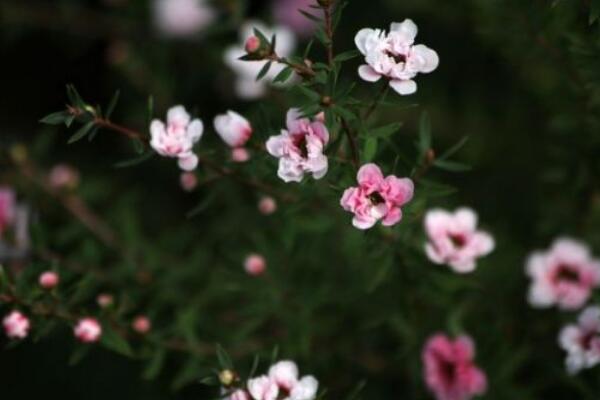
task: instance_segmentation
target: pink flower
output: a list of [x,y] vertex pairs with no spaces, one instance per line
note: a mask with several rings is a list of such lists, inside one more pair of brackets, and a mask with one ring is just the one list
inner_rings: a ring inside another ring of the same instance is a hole
[[254,400],[273,400],[281,398],[283,400],[315,400],[318,389],[318,381],[312,376],[305,376],[299,379],[299,374],[297,366],[293,361],[281,361],[271,366],[268,374],[248,381],[248,388],[251,395]]
[[358,187],[351,187],[345,190],[340,202],[341,206],[347,211],[354,213],[353,224],[357,229],[369,229],[380,220],[384,226],[392,226],[399,222],[402,216],[401,206],[412,200],[414,188],[413,182],[408,178],[398,178],[392,175],[384,177],[379,167],[374,164],[366,164],[360,168],[357,175]]
[[476,266],[476,259],[490,253],[495,247],[494,239],[488,233],[476,230],[477,226],[477,214],[469,208],[461,208],[452,213],[437,209],[428,211],[425,217],[425,230],[429,238],[429,242],[425,244],[425,250],[429,259],[436,264],[447,264],[456,272],[463,273],[472,272]]
[[92,343],[98,341],[102,333],[102,328],[98,321],[94,318],[86,317],[87,318],[80,319],[74,329],[74,334],[77,339],[84,343]]
[[589,306],[580,314],[577,324],[571,324],[564,327],[561,331],[559,337],[559,344],[567,353],[566,363],[567,371],[571,374],[575,374],[581,370],[590,368],[600,363],[600,307],[594,306]]
[[275,20],[279,23],[288,27],[300,36],[305,37],[310,35],[315,29],[317,25],[315,22],[308,19],[299,12],[300,9],[311,12],[320,17],[320,12],[316,12],[308,7],[315,3],[314,0],[273,0],[273,13]]
[[0,187],[0,237],[6,229],[13,223],[15,217],[16,207],[16,203],[15,194],[13,190],[7,187]]
[[265,196],[260,199],[258,206],[258,208],[261,214],[266,215],[270,215],[274,213],[277,209],[277,204],[275,199],[269,196]]
[[181,186],[185,191],[190,192],[194,190],[197,186],[198,184],[198,180],[196,176],[193,172],[183,172],[180,176],[180,182]]
[[60,280],[59,276],[56,272],[52,271],[46,271],[41,274],[38,281],[40,286],[45,289],[51,289],[57,286]]
[[153,8],[155,24],[162,33],[169,36],[180,37],[191,36],[203,30],[207,27],[214,21],[216,14],[210,6],[208,0],[154,0]]
[[144,315],[140,315],[136,317],[135,318],[132,323],[132,327],[134,331],[142,335],[148,333],[151,329],[152,325],[150,319]]
[[190,171],[195,169],[198,163],[198,158],[192,151],[194,144],[199,141],[203,133],[203,125],[200,119],[191,120],[190,116],[183,106],[175,106],[168,110],[166,127],[162,121],[156,119],[152,121],[150,128],[151,136],[150,144],[155,151],[162,156],[178,158],[180,168],[186,171]]
[[283,130],[279,136],[271,136],[266,143],[267,151],[275,157],[279,158],[278,176],[286,182],[301,182],[305,173],[311,173],[315,179],[321,179],[328,171],[328,158],[322,153],[329,140],[329,133],[325,125],[320,121],[312,121],[307,118],[302,118],[299,109],[290,109],[287,114],[287,130]]
[[487,388],[487,380],[484,372],[474,364],[475,349],[472,339],[467,336],[461,336],[453,341],[443,334],[436,334],[429,339],[425,345],[422,354],[422,358],[424,366],[423,374],[427,386],[435,396],[437,400],[468,400],[474,396],[483,394]]
[[248,120],[236,112],[230,110],[226,114],[222,114],[215,116],[213,125],[216,131],[223,141],[231,147],[236,148],[244,146],[251,136],[253,131],[252,127]]
[[235,391],[228,397],[228,400],[250,400],[250,397],[246,391],[239,389]]
[[568,238],[560,238],[555,240],[551,248],[546,252],[536,252],[529,256],[526,267],[527,274],[532,278],[529,294],[529,302],[535,307],[549,307],[556,304],[559,308],[567,310],[574,310],[583,306],[590,296],[593,289],[600,284],[600,263],[591,257],[588,247],[582,243]]
[[266,269],[266,261],[262,255],[256,254],[251,254],[246,257],[244,264],[244,268],[249,275],[257,276],[263,274]]
[[71,166],[64,164],[58,164],[51,169],[49,175],[48,179],[51,186],[57,189],[66,188],[75,188],[79,183],[79,172]]
[[25,315],[18,311],[15,310],[3,318],[3,326],[6,334],[8,338],[15,339],[23,339],[27,337],[30,326],[30,321]]
[[407,19],[401,23],[391,23],[390,33],[377,29],[364,28],[355,35],[355,43],[360,52],[364,55],[366,64],[359,67],[358,73],[363,80],[374,83],[384,77],[389,79],[389,84],[399,95],[408,95],[416,92],[417,86],[413,78],[419,73],[429,73],[436,69],[439,63],[439,57],[435,51],[423,45],[414,45],[414,40],[417,34],[417,27],[412,20]]
[[238,147],[231,150],[231,157],[232,161],[239,163],[247,162],[250,158],[250,153],[247,149],[242,147]]
[[101,308],[106,308],[110,306],[114,303],[114,298],[111,294],[103,293],[98,295],[96,300],[98,304]]

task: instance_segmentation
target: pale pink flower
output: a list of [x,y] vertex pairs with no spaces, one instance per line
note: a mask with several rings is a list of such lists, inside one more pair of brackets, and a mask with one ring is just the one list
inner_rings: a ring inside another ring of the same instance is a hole
[[5,187],[0,186],[0,236],[4,233],[7,228],[12,224],[15,218],[16,208],[16,197],[14,192],[11,188]]
[[57,286],[60,280],[59,276],[56,272],[52,271],[47,271],[42,273],[39,277],[38,281],[40,286],[45,289],[51,289]]
[[340,202],[341,206],[347,211],[354,213],[353,224],[357,229],[368,229],[372,227],[380,220],[384,226],[392,226],[399,222],[402,217],[401,207],[413,198],[414,183],[408,178],[399,178],[392,175],[384,177],[379,167],[374,164],[366,164],[360,168],[357,175],[358,187],[351,187],[345,190]]
[[362,79],[369,82],[375,82],[384,77],[389,80],[389,86],[401,95],[408,95],[416,92],[417,86],[413,78],[419,73],[429,73],[436,69],[439,63],[439,58],[436,52],[424,45],[414,45],[414,41],[417,34],[417,27],[412,20],[407,19],[401,23],[391,23],[390,33],[377,29],[364,28],[355,35],[355,43],[360,52],[364,55],[366,64],[360,66],[358,72]]
[[425,245],[426,254],[431,261],[437,264],[448,264],[455,272],[462,273],[472,272],[475,268],[477,258],[487,255],[494,249],[495,245],[494,239],[488,233],[477,230],[477,214],[470,208],[460,208],[453,213],[438,209],[428,211],[424,219],[425,230],[429,240]]
[[155,24],[160,31],[167,36],[180,37],[192,36],[207,28],[216,19],[216,13],[210,5],[208,0],[154,0],[153,5],[153,13]]
[[257,276],[263,274],[266,269],[266,260],[262,255],[258,254],[251,254],[246,257],[244,264],[244,268],[246,272],[250,275]]
[[267,152],[279,159],[278,176],[286,182],[301,182],[305,173],[311,173],[314,179],[321,179],[328,171],[328,160],[323,151],[329,140],[329,133],[327,127],[320,121],[302,117],[299,109],[290,109],[287,114],[287,129],[282,130],[280,135],[270,137],[266,143]]
[[266,196],[261,198],[258,204],[258,208],[261,214],[266,215],[270,215],[274,213],[277,209],[277,203],[275,199],[269,196]]
[[549,307],[556,304],[560,309],[573,310],[582,307],[589,298],[593,289],[600,285],[600,262],[592,257],[588,248],[585,244],[569,238],[560,238],[555,240],[551,248],[546,252],[536,252],[529,256],[525,270],[532,280],[529,292],[529,302],[535,307]]
[[96,300],[98,304],[101,308],[106,308],[114,304],[114,297],[110,294],[104,293],[98,295]]
[[[273,63],[269,71],[264,78],[258,81],[256,79],[259,73],[268,61],[263,60],[253,61],[246,61],[238,59],[246,54],[245,44],[248,38],[254,36],[253,28],[257,28],[270,40],[274,33],[277,37],[276,42],[276,51],[279,56],[283,57],[287,57],[291,56],[296,46],[296,40],[292,31],[285,27],[281,26],[276,26],[272,29],[267,28],[263,23],[256,21],[250,21],[242,25],[240,32],[240,37],[241,43],[227,48],[224,55],[224,61],[226,65],[234,71],[237,76],[235,83],[235,90],[238,96],[247,100],[257,99],[264,96],[267,88],[275,77],[285,68],[285,65],[278,63]],[[288,83],[292,81],[294,79],[289,79]]]
[[183,172],[180,176],[180,184],[183,190],[189,192],[193,191],[196,188],[198,184],[198,180],[196,175],[192,172]]
[[74,334],[76,338],[80,341],[84,343],[92,343],[98,341],[102,333],[102,328],[98,321],[93,318],[87,317],[79,320],[77,324],[74,329]]
[[422,359],[424,366],[423,373],[426,384],[437,400],[468,400],[474,396],[484,394],[487,388],[487,381],[485,373],[474,364],[475,349],[472,339],[468,336],[460,336],[453,341],[443,334],[437,334],[428,339],[422,353]]
[[575,374],[581,370],[590,368],[600,363],[600,307],[596,306],[589,306],[579,316],[577,324],[571,324],[564,327],[561,331],[559,337],[559,345],[567,352],[566,365],[567,371],[571,374]]
[[152,325],[150,320],[147,316],[143,315],[138,315],[140,316],[135,317],[132,323],[132,327],[134,331],[142,335],[148,333],[151,329]]
[[300,379],[298,369],[295,363],[291,361],[281,361],[271,366],[268,374],[248,381],[248,388],[251,395],[254,400],[272,400],[281,398],[283,400],[315,400],[318,389],[318,381],[312,376],[305,376]]
[[248,161],[251,158],[250,153],[247,149],[242,147],[237,147],[239,148],[233,148],[231,151],[231,157],[232,161],[239,163],[243,163]]
[[230,110],[225,114],[217,115],[214,119],[213,125],[217,133],[226,144],[233,148],[236,148],[244,146],[251,136],[253,131],[252,127],[249,121],[238,113]]
[[309,12],[317,16],[322,17],[322,12],[313,10],[310,6],[315,4],[315,0],[273,0],[273,13],[274,17],[277,22],[290,28],[298,35],[304,37],[309,36],[314,31],[317,26],[316,22],[309,19],[302,15],[299,11],[301,9]]
[[155,151],[162,156],[178,158],[180,168],[186,171],[190,171],[195,169],[198,163],[198,158],[193,152],[193,147],[195,143],[199,141],[203,133],[203,122],[199,119],[190,120],[192,119],[183,106],[178,105],[168,110],[166,127],[162,121],[156,119],[152,121],[150,128],[151,136],[150,144]]
[[250,397],[246,391],[239,389],[235,391],[228,397],[228,400],[250,400]]
[[57,189],[66,188],[75,188],[79,183],[79,172],[71,166],[64,164],[58,164],[53,167],[50,171],[49,175],[48,180],[51,186]]
[[18,311],[14,310],[3,318],[3,326],[6,334],[8,338],[15,339],[23,339],[27,337],[30,327],[30,321],[25,315]]

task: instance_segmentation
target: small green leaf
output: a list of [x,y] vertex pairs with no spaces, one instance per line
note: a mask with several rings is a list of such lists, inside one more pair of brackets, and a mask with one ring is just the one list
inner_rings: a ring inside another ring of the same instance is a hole
[[94,121],[89,121],[84,125],[73,135],[69,138],[68,143],[69,144],[75,143],[85,137],[91,130],[94,127],[95,123]]
[[233,369],[233,364],[230,357],[225,350],[220,344],[217,344],[216,349],[217,356],[220,367],[222,370],[229,369]]
[[315,37],[324,45],[326,46],[329,45],[330,41],[325,32],[323,29],[324,28],[319,28],[315,33]]
[[369,137],[382,138],[386,138],[397,132],[402,126],[404,124],[397,122],[396,123],[392,123],[372,130],[368,133]]
[[286,67],[278,73],[278,75],[274,78],[273,83],[283,82],[281,83],[283,83],[287,81],[293,72],[293,69],[290,67]]
[[462,148],[465,145],[469,138],[468,136],[465,136],[449,149],[436,159],[441,160],[443,160],[449,158]]
[[321,21],[322,20],[318,17],[308,12],[301,9],[297,10],[304,16],[308,19],[315,22],[320,23]]
[[107,348],[115,352],[129,357],[133,355],[133,351],[128,342],[121,336],[117,332],[110,328],[104,327],[101,339],[101,343]]
[[432,164],[436,167],[445,170],[453,172],[460,172],[467,171],[471,169],[471,166],[464,164],[452,161],[441,160],[437,160]]
[[320,100],[320,94],[311,89],[303,85],[295,85],[294,84],[293,89],[298,91],[306,97],[313,101],[317,101]]
[[127,160],[119,162],[114,165],[115,168],[122,168],[129,167],[140,164],[145,161],[153,157],[155,153],[152,151],[148,151],[147,153],[143,154],[140,156]]
[[53,113],[47,115],[38,122],[51,125],[57,125],[61,124],[66,121],[67,118],[71,116],[71,114],[66,111],[62,111]]
[[259,38],[260,42],[263,43],[269,43],[269,39],[258,29],[257,28],[253,28],[254,35]]
[[369,162],[374,159],[375,156],[377,152],[378,144],[377,138],[372,137],[368,137],[365,141],[363,149],[363,158],[364,162]]
[[361,54],[359,51],[355,50],[352,50],[341,53],[334,58],[334,62],[343,62],[354,58],[359,56]]
[[156,350],[147,366],[146,367],[142,375],[144,379],[149,380],[155,379],[159,374],[164,364],[166,357],[166,352],[162,347]]
[[256,78],[256,81],[258,81],[264,77],[267,74],[271,67],[272,63],[271,60],[264,65],[258,74]]
[[105,116],[106,119],[110,119],[110,117],[116,106],[118,102],[120,94],[120,90],[117,90],[111,99],[111,100],[107,108]]

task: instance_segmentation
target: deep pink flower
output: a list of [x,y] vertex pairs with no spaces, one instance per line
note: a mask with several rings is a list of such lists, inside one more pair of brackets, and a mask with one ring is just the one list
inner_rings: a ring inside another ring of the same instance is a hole
[[600,363],[600,307],[596,306],[589,306],[579,316],[577,324],[571,324],[564,327],[561,331],[559,337],[559,344],[567,353],[566,363],[567,371],[571,374],[575,374],[581,370],[590,368]]
[[461,273],[472,272],[476,266],[476,259],[491,252],[495,245],[493,238],[488,233],[477,230],[477,214],[469,208],[461,208],[452,213],[437,209],[427,211],[424,222],[425,228],[429,241],[425,246],[426,254],[431,261],[438,264],[447,264],[455,271]]
[[18,311],[14,310],[3,318],[3,326],[6,334],[8,338],[15,339],[23,339],[27,337],[30,327],[30,321],[25,315]]
[[357,229],[368,229],[375,225],[377,221],[381,221],[383,225],[388,226],[396,225],[402,218],[401,206],[412,200],[414,188],[413,182],[408,178],[399,178],[392,175],[384,177],[379,167],[374,164],[366,164],[360,168],[357,175],[358,187],[352,187],[345,190],[340,203],[345,210],[354,213],[353,224]]
[[150,320],[147,316],[143,315],[138,315],[140,316],[135,317],[132,323],[132,327],[134,331],[142,335],[148,333],[151,329],[152,325]]
[[435,396],[437,400],[468,400],[474,396],[483,394],[487,388],[487,380],[484,372],[474,364],[475,349],[472,339],[467,336],[461,336],[453,341],[443,334],[436,334],[429,339],[425,345],[422,354],[422,358],[424,366],[423,374],[427,386]]
[[249,275],[257,276],[263,274],[266,269],[266,260],[262,255],[258,254],[251,254],[246,257],[244,264],[244,268]]
[[323,153],[325,147],[329,140],[329,133],[327,127],[319,120],[312,120],[302,117],[299,109],[290,109],[287,114],[287,130],[283,130],[279,136],[271,136],[266,143],[267,152],[279,159],[278,176],[286,182],[301,182],[305,173],[311,173],[315,179],[321,179],[328,171],[328,159]]
[[39,277],[39,284],[42,288],[47,289],[51,289],[57,286],[60,280],[59,276],[56,272],[52,271],[47,271],[42,273]]
[[84,343],[91,343],[95,342],[99,340],[102,333],[102,328],[98,321],[94,318],[86,317],[87,318],[80,319],[74,329],[74,334],[77,339]]
[[300,13],[300,9],[307,11],[321,17],[322,12],[313,10],[309,6],[316,4],[314,0],[273,0],[273,14],[277,23],[284,25],[293,30],[297,35],[305,37],[310,35],[315,29],[317,25],[314,21],[310,20]]
[[16,203],[15,194],[13,190],[7,187],[0,187],[0,237],[9,226],[13,223],[15,216],[16,207]]
[[547,252],[536,252],[529,256],[525,270],[532,280],[529,292],[529,303],[536,307],[549,307],[556,304],[560,309],[573,310],[582,307],[590,296],[593,289],[600,285],[600,262],[592,257],[588,248],[585,244],[568,238],[558,238]]

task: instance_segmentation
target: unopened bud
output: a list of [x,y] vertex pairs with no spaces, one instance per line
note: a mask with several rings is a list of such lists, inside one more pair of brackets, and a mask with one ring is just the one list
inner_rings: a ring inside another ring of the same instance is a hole
[[426,153],[426,161],[428,164],[432,164],[434,162],[435,158],[435,153],[433,149],[428,149]]
[[229,386],[234,382],[236,377],[234,372],[228,369],[224,370],[219,373],[219,379],[222,385],[227,387],[228,386]]
[[245,49],[247,53],[254,53],[260,49],[261,47],[261,43],[260,39],[256,36],[250,36],[246,41],[245,45]]

